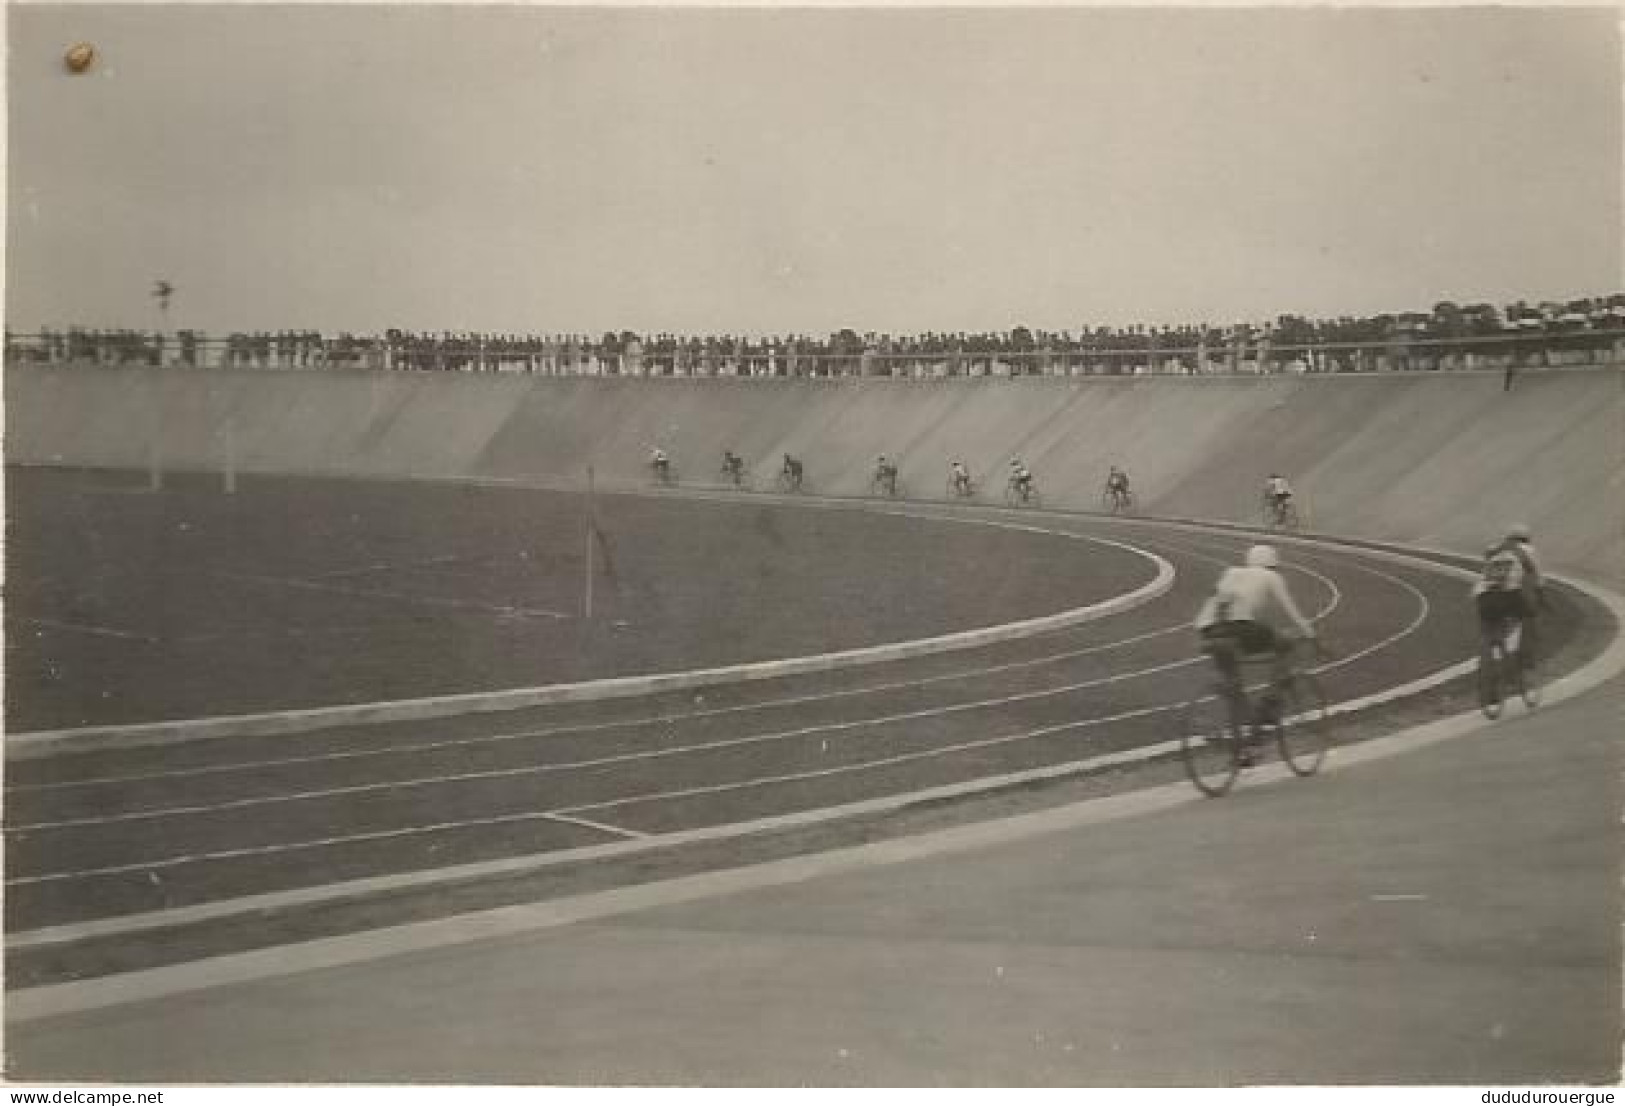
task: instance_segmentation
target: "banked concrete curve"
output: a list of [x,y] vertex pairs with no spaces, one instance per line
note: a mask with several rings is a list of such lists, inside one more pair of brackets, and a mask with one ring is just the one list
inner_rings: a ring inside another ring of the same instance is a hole
[[1150,581],[1107,600],[1042,616],[923,638],[819,654],[682,671],[654,673],[531,687],[178,720],[13,733],[4,738],[7,759],[22,760],[117,747],[152,746],[213,739],[297,733],[343,725],[418,720],[612,699],[839,670],[967,649],[1082,625],[1134,609],[1167,593],[1173,586],[1176,571],[1165,558],[1131,544],[1101,537],[988,518],[921,513],[887,505],[839,504],[785,500],[802,509],[874,510],[888,514],[1037,534],[1121,549],[1142,557],[1155,569]]
[[877,453],[895,457],[911,497],[942,496],[948,459],[960,457],[989,492],[997,493],[1012,455],[1031,464],[1048,504],[1074,509],[1097,508],[1107,466],[1120,463],[1131,473],[1140,507],[1153,515],[1258,524],[1261,483],[1272,469],[1291,477],[1307,524],[1318,531],[1472,552],[1513,520],[1533,525],[1552,568],[1625,586],[1625,433],[1625,373],[1620,366],[1520,371],[1510,383],[1498,371],[1245,376],[960,378],[936,381],[641,378],[337,370],[196,370],[78,365],[8,365],[4,379],[8,462],[141,469],[152,463],[188,470],[219,469],[229,454],[243,472],[582,483],[590,467],[606,487],[648,482],[643,462],[651,445],[667,449],[688,484],[713,472],[724,446],[746,457],[757,487],[770,486],[783,452],[805,459],[811,490],[842,497],[864,494]]

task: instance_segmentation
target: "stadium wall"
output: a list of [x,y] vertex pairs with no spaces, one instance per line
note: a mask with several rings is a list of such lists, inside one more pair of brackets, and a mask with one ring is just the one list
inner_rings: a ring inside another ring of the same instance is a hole
[[732,447],[751,463],[756,487],[769,487],[784,451],[804,459],[812,492],[863,495],[877,454],[900,457],[906,493],[940,498],[950,455],[962,457],[983,486],[982,501],[997,501],[1009,457],[1019,455],[1033,468],[1048,506],[1096,508],[1108,464],[1119,463],[1132,474],[1142,513],[1255,523],[1261,484],[1271,470],[1286,474],[1300,492],[1308,529],[1473,552],[1510,520],[1531,523],[1551,564],[1618,584],[1625,577],[1625,372],[1615,369],[1529,371],[1504,390],[1502,374],[1472,372],[1314,376],[907,381],[622,379],[356,371],[205,370],[13,365],[4,374],[8,462],[122,468],[220,469],[230,448],[241,471],[579,483],[590,464],[605,488],[646,484],[645,454],[656,443],[671,454],[685,485],[717,484],[721,450]]

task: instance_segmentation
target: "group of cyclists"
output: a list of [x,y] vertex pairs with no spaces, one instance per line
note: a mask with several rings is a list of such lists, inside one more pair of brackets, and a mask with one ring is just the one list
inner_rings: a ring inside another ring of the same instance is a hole
[[[1253,736],[1281,709],[1282,693],[1293,678],[1292,656],[1299,642],[1316,642],[1315,625],[1301,613],[1281,572],[1281,557],[1273,546],[1261,544],[1249,548],[1241,565],[1226,568],[1193,622],[1204,652],[1210,657],[1218,673],[1217,691],[1227,700],[1240,730]],[[1532,671],[1538,659],[1537,645],[1540,614],[1548,609],[1544,576],[1529,526],[1517,523],[1487,547],[1472,594],[1479,627],[1480,664],[1497,645],[1514,655],[1524,672]],[[1269,663],[1270,686],[1256,708],[1248,708],[1239,667],[1248,658]],[[1252,764],[1257,752],[1250,746],[1240,752],[1242,765]]]
[[[1199,611],[1194,624],[1204,652],[1212,659],[1219,676],[1219,690],[1239,712],[1247,709],[1241,688],[1240,665],[1244,659],[1262,659],[1271,665],[1271,687],[1257,707],[1258,723],[1280,707],[1280,692],[1292,677],[1292,655],[1298,642],[1317,640],[1313,623],[1302,615],[1281,572],[1281,556],[1273,546],[1261,544],[1250,547],[1242,564],[1227,568]],[[1478,621],[1481,659],[1497,644],[1516,643],[1510,648],[1526,672],[1536,663],[1539,614],[1547,608],[1543,573],[1529,526],[1518,523],[1485,548],[1479,577],[1472,591]],[[1283,526],[1294,509],[1292,485],[1280,473],[1271,473],[1263,490],[1267,521]],[[1006,495],[1028,503],[1037,495],[1033,473],[1020,457],[1010,459]],[[1104,496],[1114,510],[1133,503],[1129,475],[1114,463],[1107,477]],[[898,493],[898,463],[884,454],[878,456],[870,488],[893,497]],[[976,489],[969,468],[956,457],[949,462],[948,489],[951,496],[971,497]],[[780,485],[792,491],[803,488],[803,462],[786,452],[780,471]],[[745,479],[745,461],[730,449],[724,451],[723,474],[740,487]],[[658,481],[673,481],[669,457],[658,447],[651,451],[650,464]],[[1253,755],[1250,750],[1243,754],[1247,764]]]
[[[1006,500],[1026,504],[1038,503],[1036,479],[1030,467],[1018,456],[1009,461],[1006,479]],[[1104,506],[1115,513],[1131,509],[1134,502],[1128,474],[1114,463],[1108,473],[1102,495]],[[882,453],[877,459],[870,481],[871,493],[894,497],[900,494],[900,466],[897,460]],[[977,485],[966,463],[957,457],[949,461],[947,492],[951,498],[971,498],[977,494]],[[749,479],[744,458],[728,447],[723,453],[720,475],[735,488],[748,487]],[[804,491],[804,464],[790,453],[784,453],[778,479],[779,488],[789,491]],[[675,472],[669,455],[660,447],[651,447],[648,457],[648,464],[655,482],[664,485],[675,484]]]

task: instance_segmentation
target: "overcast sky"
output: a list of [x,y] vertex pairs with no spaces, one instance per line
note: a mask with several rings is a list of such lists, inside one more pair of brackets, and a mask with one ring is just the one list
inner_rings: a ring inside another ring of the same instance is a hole
[[[153,279],[178,285],[172,322],[217,331],[254,328],[765,332],[852,328],[905,332],[1338,314],[1426,308],[1439,299],[1506,301],[1602,293],[1622,288],[1620,17],[1610,10],[695,10],[478,7],[15,7],[9,7],[8,324],[154,325]],[[68,76],[60,55],[79,39],[101,50],[91,73]]]

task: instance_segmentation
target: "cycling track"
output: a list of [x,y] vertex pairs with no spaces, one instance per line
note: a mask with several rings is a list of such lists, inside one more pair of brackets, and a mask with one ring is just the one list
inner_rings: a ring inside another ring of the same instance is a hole
[[[1032,637],[842,670],[534,709],[62,754],[10,763],[6,788],[8,944],[14,955],[274,910],[295,910],[393,891],[435,889],[748,836],[847,815],[873,814],[975,790],[989,779],[1011,784],[1134,762],[1175,736],[1176,707],[1203,690],[1209,678],[1193,649],[1188,620],[1224,565],[1235,563],[1252,536],[1097,517],[996,511],[1031,526],[1125,543],[1169,561],[1176,575],[1166,594],[1108,618]],[[1287,545],[1287,579],[1334,652],[1321,675],[1333,703],[1360,700],[1459,666],[1472,652],[1463,580],[1440,567],[1340,546]],[[881,505],[875,509],[952,515],[947,507]]]

